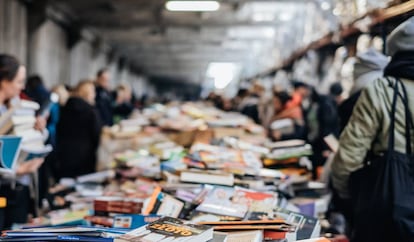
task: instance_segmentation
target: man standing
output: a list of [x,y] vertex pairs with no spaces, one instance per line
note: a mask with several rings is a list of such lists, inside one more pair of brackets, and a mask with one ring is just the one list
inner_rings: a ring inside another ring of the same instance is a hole
[[109,90],[109,86],[110,74],[108,68],[103,68],[97,72],[97,77],[95,85],[96,85],[96,95],[95,102],[98,113],[101,120],[102,125],[107,126],[113,126],[113,114],[112,99],[111,94]]

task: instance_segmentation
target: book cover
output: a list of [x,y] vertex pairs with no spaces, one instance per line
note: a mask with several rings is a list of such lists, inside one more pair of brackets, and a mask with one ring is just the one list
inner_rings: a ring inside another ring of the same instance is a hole
[[160,193],[158,196],[158,204],[156,204],[154,213],[161,216],[165,216],[177,218],[180,214],[184,207],[184,202],[181,201],[175,198],[174,197],[164,193]]
[[158,220],[163,216],[155,215],[150,215],[130,214],[127,214],[123,215],[116,215],[114,218],[113,228],[128,228],[132,229],[133,228],[137,228],[145,225]]
[[320,235],[321,226],[318,219],[310,216],[308,216],[298,213],[293,212],[285,209],[279,208],[278,208],[274,210],[275,215],[279,218],[283,218],[284,219],[289,223],[295,226],[296,226],[296,235],[298,240],[303,239],[315,238],[316,237]]
[[21,141],[21,137],[13,136],[0,136],[0,163],[1,167],[0,168],[10,170],[14,170],[17,162],[16,162],[20,152]]
[[248,208],[247,204],[235,198],[235,189],[231,187],[216,186],[211,190],[204,200],[196,209],[198,211],[216,214],[236,217],[243,218],[247,212]]
[[158,220],[147,225],[143,226],[117,238],[114,239],[114,242],[144,241],[150,242],[167,241],[173,242],[177,241],[188,242],[200,242],[207,241],[213,238],[213,229],[209,226],[192,224],[186,221],[174,218],[169,217],[165,217]]
[[240,187],[235,187],[235,193],[232,200],[240,204],[247,204],[249,212],[271,212],[276,207],[277,203],[277,194],[270,192],[260,192]]

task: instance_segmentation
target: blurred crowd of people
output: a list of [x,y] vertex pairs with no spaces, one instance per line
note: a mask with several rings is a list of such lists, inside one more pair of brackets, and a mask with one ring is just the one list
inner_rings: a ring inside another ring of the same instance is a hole
[[[340,129],[340,118],[338,110],[343,101],[343,88],[339,82],[332,84],[328,94],[321,94],[312,86],[297,80],[291,80],[292,85],[290,90],[279,89],[276,85],[272,90],[271,96],[266,95],[266,89],[257,81],[252,84],[250,89],[239,89],[237,95],[231,100],[227,100],[213,93],[208,96],[207,100],[213,102],[216,107],[229,111],[236,111],[246,115],[265,128],[269,137],[274,141],[281,141],[295,139],[305,140],[313,145],[314,153],[312,159],[314,167],[322,166],[329,155],[331,151],[324,141],[323,138],[331,134],[338,138]],[[273,128],[272,124],[277,121],[289,119],[292,124],[291,132],[286,133]],[[316,178],[316,169],[313,177]]]
[[[47,194],[49,186],[54,184],[62,178],[74,178],[81,175],[96,172],[96,155],[100,139],[101,130],[105,126],[110,126],[129,116],[135,107],[139,106],[128,84],[120,84],[112,91],[109,86],[110,74],[108,69],[102,69],[97,72],[96,80],[81,80],[76,86],[58,85],[49,90],[45,86],[42,79],[39,75],[29,76],[26,81],[26,69],[15,57],[0,53],[0,97],[1,115],[12,108],[12,100],[28,100],[38,103],[40,107],[36,112],[36,121],[34,128],[45,134],[45,143],[52,145],[53,151],[45,158],[37,158],[18,164],[15,178],[9,179],[0,174],[0,197],[7,197],[8,207],[5,215],[0,216],[0,228],[8,228],[14,223],[26,223],[29,212],[35,213],[35,205],[34,198],[31,194],[38,189],[36,199],[39,203]],[[38,171],[37,181],[28,182],[24,177],[28,177]]]

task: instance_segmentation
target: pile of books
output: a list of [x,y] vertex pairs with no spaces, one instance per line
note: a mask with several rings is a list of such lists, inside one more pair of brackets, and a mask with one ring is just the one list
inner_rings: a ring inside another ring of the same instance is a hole
[[[142,112],[139,117],[121,122],[118,127],[137,136],[142,134],[136,144],[136,148],[116,149],[110,160],[115,164],[112,169],[79,177],[70,182],[66,181],[59,185],[62,189],[51,192],[50,203],[56,205],[60,200],[59,210],[50,212],[38,225],[84,224],[132,230],[129,234],[116,237],[115,241],[229,241],[239,241],[247,238],[251,241],[276,241],[285,239],[292,241],[318,237],[320,233],[320,222],[315,218],[321,206],[309,209],[308,201],[301,198],[318,199],[325,194],[321,185],[310,182],[305,170],[298,165],[298,159],[311,154],[311,147],[303,141],[294,141],[270,143],[257,138],[253,143],[251,138],[256,135],[260,137],[262,130],[245,117],[234,113],[228,113],[198,104],[185,104],[181,106],[175,104],[170,106],[156,105]],[[207,142],[195,142],[188,146],[184,146],[166,138],[162,132],[184,132],[200,128],[213,129],[214,136]],[[17,235],[12,232],[4,235],[10,239],[16,239]],[[269,169],[265,166],[283,165],[278,169]],[[53,234],[54,239],[64,239],[61,234]],[[99,239],[114,239],[105,237],[100,230]],[[190,234],[183,237],[177,235],[183,231]],[[227,133],[238,132],[236,137],[227,135]],[[176,237],[171,238],[167,232],[174,232]],[[244,137],[246,133],[252,133],[248,140]],[[118,138],[116,142],[128,141]],[[158,124],[158,127],[148,125]]]
[[[10,138],[7,143],[8,149],[7,149],[9,157],[14,152],[13,159],[7,158],[2,153],[2,164],[0,168],[7,170],[13,170],[18,162],[23,162],[38,157],[46,157],[52,150],[52,146],[44,144],[46,137],[41,131],[35,129],[36,117],[36,111],[40,109],[40,105],[32,101],[22,100],[16,100],[18,99],[12,101],[12,107],[0,117],[0,135],[8,135]],[[14,140],[19,142],[12,142],[12,137],[19,138]],[[7,162],[4,160],[6,159],[10,160]]]

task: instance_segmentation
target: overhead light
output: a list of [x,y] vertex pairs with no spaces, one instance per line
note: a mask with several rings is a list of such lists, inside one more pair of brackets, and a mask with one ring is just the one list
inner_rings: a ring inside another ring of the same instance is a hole
[[220,4],[216,1],[168,1],[165,6],[167,10],[172,11],[199,11],[197,12],[206,11],[216,11],[220,8]]

